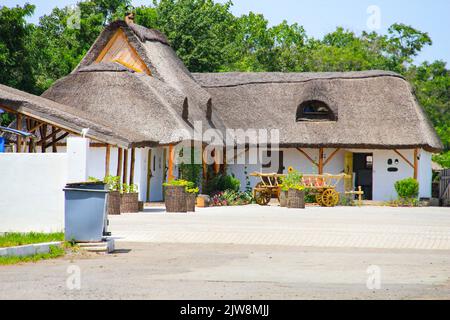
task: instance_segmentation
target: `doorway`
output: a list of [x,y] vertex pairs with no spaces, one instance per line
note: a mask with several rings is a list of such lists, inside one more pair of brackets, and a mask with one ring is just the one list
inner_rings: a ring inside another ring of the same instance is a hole
[[358,188],[358,186],[361,186],[364,193],[364,200],[372,200],[373,198],[373,153],[354,153],[353,156],[353,170],[355,174],[355,188]]

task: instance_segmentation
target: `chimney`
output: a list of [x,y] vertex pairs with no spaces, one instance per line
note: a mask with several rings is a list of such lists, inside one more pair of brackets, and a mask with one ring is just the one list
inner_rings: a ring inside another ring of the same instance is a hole
[[129,24],[133,24],[134,22],[134,13],[130,12],[128,13],[126,13],[125,20],[126,23]]

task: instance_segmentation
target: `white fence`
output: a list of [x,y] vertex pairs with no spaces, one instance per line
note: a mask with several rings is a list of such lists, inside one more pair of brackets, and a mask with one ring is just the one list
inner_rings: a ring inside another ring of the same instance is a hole
[[83,154],[89,151],[86,147],[89,143],[87,139],[71,138],[68,142],[68,153],[39,153],[35,154],[25,153],[20,154],[14,153],[0,153],[0,232],[59,232],[64,230],[64,195],[63,188],[68,181],[82,181],[86,179],[85,165],[82,161],[88,158]]

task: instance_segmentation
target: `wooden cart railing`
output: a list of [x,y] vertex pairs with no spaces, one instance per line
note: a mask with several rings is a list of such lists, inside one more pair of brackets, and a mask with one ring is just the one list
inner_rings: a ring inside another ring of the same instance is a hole
[[[315,193],[316,201],[319,205],[330,207],[336,206],[339,202],[339,194],[335,189],[338,184],[343,180],[346,174],[333,175],[329,174],[318,175],[316,174],[304,174],[299,182],[299,183],[311,192]],[[254,197],[257,203],[261,205],[267,205],[273,197],[279,198],[281,187],[281,179],[285,175],[272,173],[265,173],[253,172],[251,176],[260,178],[260,182],[254,187]]]

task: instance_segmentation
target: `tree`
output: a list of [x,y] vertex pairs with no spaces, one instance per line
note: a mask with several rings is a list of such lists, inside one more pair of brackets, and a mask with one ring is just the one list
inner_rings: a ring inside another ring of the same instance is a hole
[[33,76],[31,55],[28,49],[27,43],[35,26],[26,22],[25,18],[33,14],[35,7],[26,3],[23,7],[18,6],[13,8],[9,8],[4,6],[0,7],[0,73],[0,83],[26,91],[31,92],[35,92],[35,81]]

